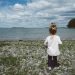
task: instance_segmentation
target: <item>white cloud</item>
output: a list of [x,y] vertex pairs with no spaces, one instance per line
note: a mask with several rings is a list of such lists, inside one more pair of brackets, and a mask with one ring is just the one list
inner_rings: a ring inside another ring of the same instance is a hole
[[22,4],[18,4],[18,3],[14,5],[13,8],[14,11],[19,11],[24,10],[24,6]]
[[27,4],[27,8],[32,9],[39,9],[44,8],[50,5],[50,3],[44,0],[39,0],[41,1],[34,2]]
[[1,11],[0,14],[0,18],[4,18],[5,16]]
[[49,14],[47,13],[39,12],[35,14],[37,15],[35,16],[40,17],[49,17]]
[[[16,25],[20,25],[20,24],[24,26],[25,24],[25,28],[27,24],[29,27],[31,23],[32,25],[33,26],[37,26],[35,25],[39,26],[39,24],[41,24],[45,22],[45,24],[47,24],[51,21],[58,22],[59,23],[63,23],[64,20],[64,18],[67,23],[67,19],[65,19],[71,16],[65,16],[67,17],[60,15],[63,14],[68,11],[74,10],[75,8],[75,1],[74,0],[70,1],[72,0],[66,1],[68,0],[64,1],[66,0],[61,1],[59,0],[54,1],[56,0],[32,0],[32,2],[27,4],[27,5],[16,3],[16,4],[10,7],[10,10],[8,7],[8,10],[4,10],[4,14],[3,11],[0,11],[0,20],[2,20],[4,22],[8,22],[12,24],[14,24],[13,27],[15,24],[13,23],[18,23]],[[41,17],[42,19],[39,18]],[[41,21],[38,20],[40,19]],[[37,23],[34,23],[35,22]]]

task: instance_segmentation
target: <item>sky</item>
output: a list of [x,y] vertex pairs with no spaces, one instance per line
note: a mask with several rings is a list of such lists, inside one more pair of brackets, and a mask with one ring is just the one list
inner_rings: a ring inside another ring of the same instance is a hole
[[0,0],[0,27],[10,28],[11,27],[19,27],[32,28],[36,28],[49,27],[49,26],[51,22],[54,22],[58,25],[56,26],[62,27],[66,27],[66,26],[71,19],[74,18],[75,18],[75,0]]

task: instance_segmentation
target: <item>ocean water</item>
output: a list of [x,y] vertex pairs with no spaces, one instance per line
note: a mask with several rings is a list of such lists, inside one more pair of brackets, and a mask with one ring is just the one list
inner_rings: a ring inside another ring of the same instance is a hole
[[[49,34],[49,32],[48,28],[21,28],[17,27],[19,28],[14,27],[12,28],[0,28],[0,40],[38,40],[36,39],[41,40],[42,40],[46,38]],[[60,36],[62,40],[75,40],[75,29],[63,28],[58,28],[57,32],[58,33],[56,34]]]

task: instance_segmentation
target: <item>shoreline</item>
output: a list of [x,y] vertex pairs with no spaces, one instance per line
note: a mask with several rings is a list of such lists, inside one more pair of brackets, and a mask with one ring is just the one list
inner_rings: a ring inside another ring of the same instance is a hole
[[[35,39],[33,40],[34,39],[30,39],[18,40],[12,40],[14,39],[11,40],[7,39],[9,40],[5,39],[7,40],[0,40],[1,41],[44,41],[44,39]],[[60,39],[63,41],[75,41],[75,39]]]

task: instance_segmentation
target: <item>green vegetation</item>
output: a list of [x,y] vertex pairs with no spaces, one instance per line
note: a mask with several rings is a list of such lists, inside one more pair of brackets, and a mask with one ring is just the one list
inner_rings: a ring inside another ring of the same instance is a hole
[[42,40],[35,40],[31,41],[33,40],[24,41],[20,40],[21,41],[1,41],[0,44],[0,75],[75,75],[75,73],[73,67],[72,62],[74,59],[75,53],[74,48],[75,50],[75,40],[63,41],[63,44],[61,45],[60,46],[61,55],[58,57],[60,65],[59,69],[55,69],[51,71],[48,71],[47,66],[47,56],[46,49],[43,44],[44,41]]

